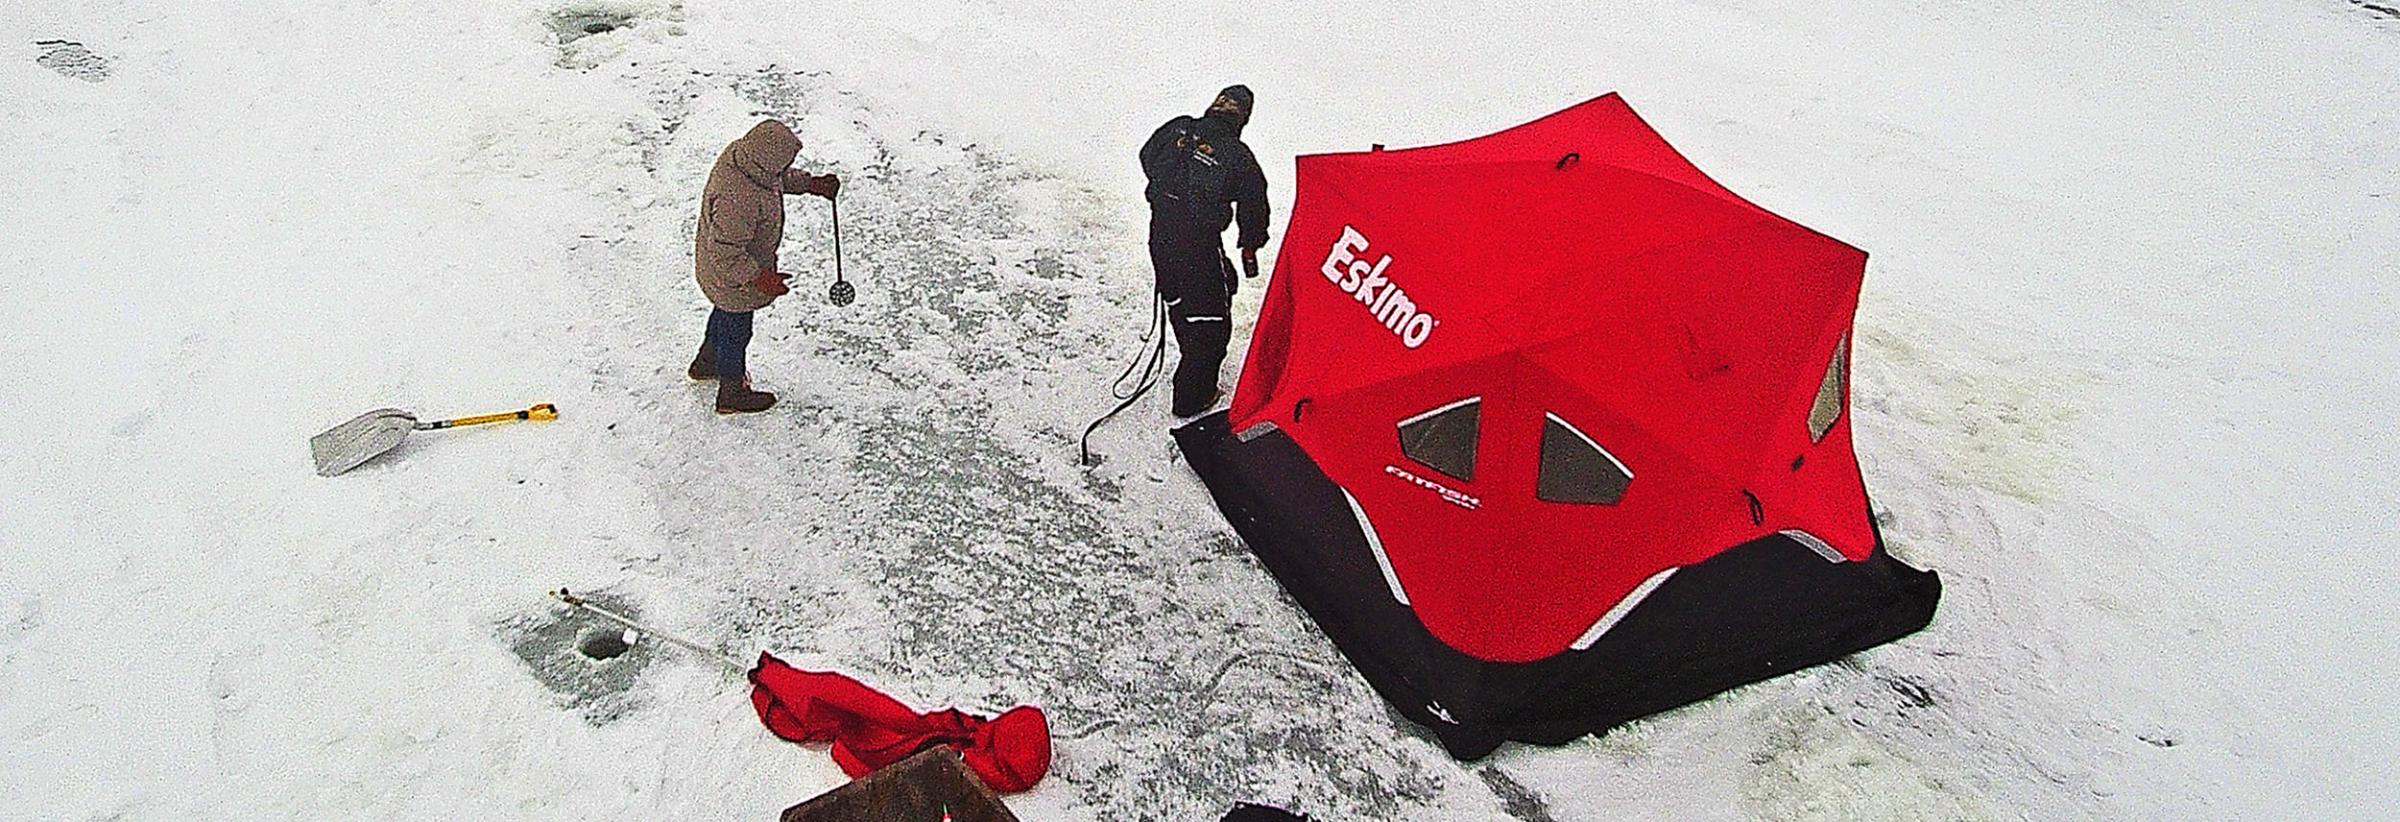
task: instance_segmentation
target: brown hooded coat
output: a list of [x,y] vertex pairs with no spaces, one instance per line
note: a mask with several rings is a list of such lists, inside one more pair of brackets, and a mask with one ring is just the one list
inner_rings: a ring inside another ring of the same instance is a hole
[[812,176],[788,168],[800,149],[800,141],[788,126],[769,118],[729,145],[717,158],[705,185],[696,231],[695,276],[702,291],[714,305],[726,311],[743,312],[765,307],[776,299],[751,283],[762,271],[775,272],[784,223],[782,195],[802,193]]

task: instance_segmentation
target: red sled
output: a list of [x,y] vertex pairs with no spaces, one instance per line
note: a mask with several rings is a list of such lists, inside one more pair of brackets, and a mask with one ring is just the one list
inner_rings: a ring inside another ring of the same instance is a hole
[[1182,451],[1244,541],[1370,682],[1401,713],[1433,730],[1455,757],[1477,759],[1509,739],[1550,745],[1899,638],[1928,624],[1939,596],[1939,579],[1885,553],[1853,450],[1848,409],[1849,342],[1867,254],[1747,202],[1702,174],[1613,93],[1488,137],[1426,148],[1303,156],[1297,162],[1297,197],[1231,408],[1176,430]]

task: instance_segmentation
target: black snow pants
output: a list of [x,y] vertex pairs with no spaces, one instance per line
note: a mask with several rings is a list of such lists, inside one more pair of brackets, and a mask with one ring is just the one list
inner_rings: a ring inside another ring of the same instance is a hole
[[1199,218],[1154,210],[1150,226],[1149,247],[1155,273],[1155,288],[1164,300],[1180,354],[1173,378],[1172,412],[1178,416],[1195,416],[1209,409],[1218,394],[1217,376],[1230,341],[1229,311],[1233,284],[1218,232],[1209,230]]

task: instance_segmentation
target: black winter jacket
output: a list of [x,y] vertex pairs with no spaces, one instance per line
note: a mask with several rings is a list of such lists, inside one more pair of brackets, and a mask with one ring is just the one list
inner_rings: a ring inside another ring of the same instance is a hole
[[[1187,217],[1208,233],[1220,233],[1239,217],[1238,248],[1257,249],[1266,244],[1269,216],[1264,175],[1249,148],[1240,139],[1241,125],[1224,116],[1213,114],[1201,117],[1179,116],[1161,126],[1141,149],[1140,159],[1149,182],[1145,193],[1155,215]],[[1177,171],[1192,162],[1218,162],[1215,191],[1180,192],[1185,183]],[[1179,139],[1187,132],[1210,149],[1203,159],[1187,159],[1196,149],[1189,145],[1178,148]]]

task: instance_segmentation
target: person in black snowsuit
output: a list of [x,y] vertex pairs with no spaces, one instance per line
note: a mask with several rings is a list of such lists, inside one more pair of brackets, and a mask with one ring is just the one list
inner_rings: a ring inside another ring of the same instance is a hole
[[1264,174],[1240,135],[1250,117],[1255,97],[1244,85],[1233,85],[1221,91],[1201,117],[1179,116],[1162,125],[1141,149],[1140,158],[1148,183],[1145,195],[1151,207],[1149,247],[1155,272],[1155,288],[1165,303],[1181,356],[1173,378],[1173,414],[1188,417],[1207,411],[1218,398],[1217,374],[1230,342],[1229,303],[1239,284],[1221,246],[1221,232],[1236,221],[1244,276],[1257,277],[1256,252],[1267,240],[1268,209]]

